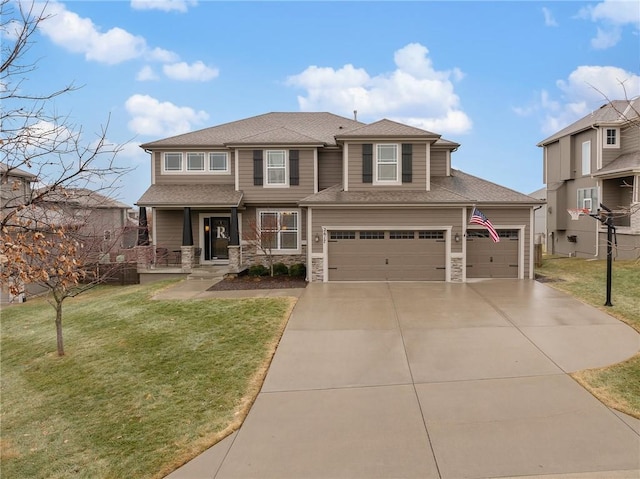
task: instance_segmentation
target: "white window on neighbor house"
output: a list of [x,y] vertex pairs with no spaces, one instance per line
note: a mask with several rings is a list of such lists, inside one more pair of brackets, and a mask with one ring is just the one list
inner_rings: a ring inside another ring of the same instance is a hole
[[300,241],[299,238],[300,231],[299,222],[299,212],[295,210],[283,210],[279,211],[258,211],[259,223],[260,239],[263,249],[268,249],[282,251],[289,251],[294,252],[298,250]]
[[229,171],[228,156],[226,152],[210,152],[209,155],[209,170],[214,173],[228,173]]
[[287,186],[286,152],[284,150],[266,150],[266,186]]
[[174,171],[182,171],[182,153],[164,153],[164,170],[173,172]]
[[590,188],[582,188],[577,190],[577,208],[583,208],[588,209],[590,213],[596,213],[599,206],[598,197],[598,191],[596,187]]
[[374,183],[391,184],[401,184],[400,180],[401,176],[400,171],[398,153],[398,144],[376,144],[375,172]]
[[582,176],[591,174],[591,141],[586,141],[582,143]]
[[603,145],[604,148],[619,148],[620,146],[619,142],[620,132],[619,128],[605,128],[603,131],[604,140]]
[[188,152],[187,155],[187,171],[205,171],[205,153],[198,153]]

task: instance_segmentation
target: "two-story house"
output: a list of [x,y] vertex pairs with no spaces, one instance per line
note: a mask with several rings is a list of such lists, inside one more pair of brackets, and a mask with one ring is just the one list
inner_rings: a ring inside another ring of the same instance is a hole
[[[513,278],[532,278],[533,210],[542,203],[528,196],[451,168],[451,156],[460,145],[431,132],[388,120],[367,124],[328,113],[294,112],[265,114],[140,145],[151,154],[151,185],[136,204],[152,208],[153,244],[169,251],[183,249],[182,261],[195,252],[201,264],[229,264],[233,270],[265,260],[246,232],[267,228],[275,242],[277,260],[289,264],[300,262],[306,264],[308,281],[416,281],[464,281],[468,278],[508,277]],[[468,223],[475,206],[491,220],[502,241],[494,242],[483,226]]]
[[[538,146],[543,148],[544,180],[547,190],[547,226],[548,238],[547,251],[554,254],[583,257],[606,257],[606,227],[597,219],[588,215],[599,213],[601,203],[613,211],[613,219],[616,230],[614,253],[618,259],[632,259],[640,257],[640,116],[640,97],[632,100],[618,100],[610,102],[539,143]],[[580,209],[584,211],[575,221],[571,219],[567,209]]]

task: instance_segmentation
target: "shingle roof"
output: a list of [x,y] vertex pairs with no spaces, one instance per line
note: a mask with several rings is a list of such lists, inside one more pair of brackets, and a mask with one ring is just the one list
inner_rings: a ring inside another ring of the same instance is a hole
[[105,209],[109,208],[122,209],[130,209],[130,206],[117,200],[104,195],[98,192],[84,188],[59,188],[54,191],[51,191],[46,194],[44,201],[54,203],[63,203],[80,207],[85,208]]
[[347,138],[372,137],[423,137],[440,138],[440,135],[421,129],[396,122],[387,119],[383,119],[376,122],[335,135],[337,139]]
[[305,198],[299,202],[303,205],[334,204],[402,204],[445,203],[486,204],[500,203],[529,205],[542,204],[540,200],[468,174],[458,170],[452,170],[452,176],[432,178],[430,191],[418,190],[379,190],[374,188],[364,191],[344,191],[341,185],[337,185]]
[[603,176],[615,173],[623,173],[627,172],[630,173],[640,171],[640,151],[634,151],[620,156],[607,165],[596,172],[593,176],[597,177],[599,176]]
[[[9,176],[19,177],[31,180],[36,180],[37,176],[31,173],[25,171],[19,168],[13,167],[9,172]],[[9,170],[9,166],[4,162],[0,162],[0,174],[5,174]]]
[[538,143],[538,146],[544,146],[557,140],[564,136],[576,133],[591,127],[603,124],[607,124],[624,123],[637,117],[640,110],[640,96],[630,100],[614,100],[603,105],[597,110],[571,124],[553,135]]
[[243,193],[235,190],[234,185],[190,184],[186,185],[174,184],[156,184],[149,187],[136,204],[140,206],[174,206],[178,207],[191,206],[227,206],[232,207],[237,206],[242,202]]
[[192,147],[203,146],[212,147],[243,142],[248,138],[271,131],[281,136],[283,128],[321,144],[335,145],[335,135],[342,131],[346,131],[365,125],[359,122],[327,112],[273,112],[212,127],[144,144],[140,146],[147,149],[165,147]]
[[322,142],[317,139],[308,136],[285,127],[281,127],[266,131],[231,142],[227,142],[228,145],[254,145],[258,144],[263,145],[317,145],[321,146]]

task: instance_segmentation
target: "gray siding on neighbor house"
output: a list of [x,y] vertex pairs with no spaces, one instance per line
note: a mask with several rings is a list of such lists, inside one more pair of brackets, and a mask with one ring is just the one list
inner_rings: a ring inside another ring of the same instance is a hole
[[[598,131],[591,129],[577,134],[572,137],[573,147],[572,155],[573,154],[572,164],[573,166],[573,174],[572,178],[578,178],[590,175],[595,172],[597,168],[597,164],[596,160],[598,152]],[[582,170],[582,144],[588,141],[590,142],[590,172],[584,173]]]
[[620,155],[640,150],[640,129],[637,124],[634,126],[629,126],[621,130],[621,147],[619,151]]
[[431,176],[446,176],[447,170],[447,151],[440,150],[436,150],[432,149],[431,152],[430,160]]
[[[317,233],[322,238],[322,227],[342,227],[353,230],[359,227],[379,227],[383,229],[389,229],[405,227],[413,227],[425,229],[436,226],[445,227],[451,225],[453,226],[452,234],[462,234],[462,215],[461,208],[415,208],[409,209],[387,208],[361,208],[327,209],[313,208],[312,213],[313,228],[311,233],[313,238]],[[323,247],[321,242],[317,243],[313,242],[313,253],[322,253]],[[462,251],[461,242],[452,246],[454,252]]]
[[[314,193],[314,149],[291,148],[287,150],[299,150],[299,185],[283,187],[254,186],[253,149],[239,149],[239,188],[244,194],[243,199],[245,203],[261,203],[272,206],[295,202]],[[263,169],[266,157],[263,152]],[[290,167],[287,166],[287,175]],[[280,150],[285,148],[272,148]],[[287,165],[289,158],[287,152]]]
[[[375,171],[375,144],[393,143],[399,145],[399,157],[402,143],[411,143],[410,141],[385,141],[383,142],[374,142],[348,143],[348,187],[349,191],[367,190],[372,188],[376,188],[388,190],[400,189],[413,190],[426,190],[427,167],[426,166],[426,143],[413,143],[412,160],[412,182],[399,185],[377,185],[370,183],[363,183],[362,178],[362,169],[363,165],[362,156],[362,145],[368,143],[374,143],[374,163],[373,167]],[[398,161],[402,163],[401,156]]]
[[[219,184],[235,184],[234,165],[234,151],[227,151],[230,173],[212,174],[206,172],[172,173],[162,173],[163,155],[163,151],[157,151],[153,153],[154,161],[155,184],[191,184],[196,183]],[[200,149],[191,151],[208,153],[210,151],[224,151],[222,150],[206,150]],[[208,161],[205,154],[205,162]],[[182,153],[186,154],[186,150]]]
[[546,160],[545,163],[546,168],[545,175],[547,184],[562,181],[561,166],[561,159],[560,155],[561,149],[560,142],[555,142],[546,147],[545,148],[544,152]]
[[343,174],[343,154],[342,150],[321,150],[318,154],[318,191],[328,188],[337,184],[342,184]]

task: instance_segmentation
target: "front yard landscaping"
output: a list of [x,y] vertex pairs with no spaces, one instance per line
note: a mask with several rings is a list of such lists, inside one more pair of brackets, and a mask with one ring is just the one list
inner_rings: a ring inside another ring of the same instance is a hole
[[[536,268],[536,273],[551,286],[567,293],[586,303],[596,307],[621,320],[640,332],[640,261],[614,261],[612,271],[612,307],[603,307],[606,297],[606,260],[588,260],[576,258],[558,258],[550,257],[544,259],[542,267]],[[572,374],[574,378],[603,402],[609,406],[640,419],[640,353],[623,363],[600,369],[582,371]]]
[[2,371],[1,424],[1,468],[3,477],[56,478],[160,478],[230,433],[240,425],[260,387],[295,300],[288,298],[265,298],[234,300],[158,301],[150,299],[158,290],[172,283],[122,287],[102,287],[65,302],[63,324],[67,354],[63,358],[56,355],[54,311],[44,300],[38,299],[2,309],[0,355]]

